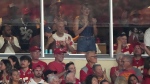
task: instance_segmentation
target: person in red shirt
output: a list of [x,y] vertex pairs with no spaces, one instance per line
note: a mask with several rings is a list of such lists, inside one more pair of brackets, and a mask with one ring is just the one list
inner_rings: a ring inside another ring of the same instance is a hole
[[118,65],[111,68],[110,73],[111,83],[114,84],[114,83],[116,79],[119,74],[118,75],[119,72],[118,71],[122,69],[122,64],[121,60],[124,55],[123,53],[118,53],[116,56],[116,61]]
[[44,61],[39,60],[40,54],[41,49],[37,46],[34,46],[30,47],[29,51],[30,49],[30,54],[32,58],[32,69],[34,69],[37,65],[41,65],[43,69],[44,73],[47,69],[47,63],[43,62]]
[[65,51],[60,48],[55,48],[53,52],[54,52],[55,61],[54,59],[54,61],[49,63],[48,65],[48,69],[53,71],[57,71],[57,74],[56,74],[59,78],[63,76],[65,73],[66,72],[65,67],[65,63],[63,63],[64,57],[64,53],[66,53],[66,51]]
[[19,70],[20,74],[20,78],[22,79],[24,83],[28,83],[31,77],[32,79],[33,75],[31,68],[32,68],[32,61],[30,57],[25,55],[20,57],[20,61],[21,69]]
[[83,83],[84,84],[85,82],[86,77],[89,75],[93,74],[93,72],[92,68],[95,63],[97,63],[97,57],[95,53],[97,52],[94,51],[88,51],[85,56],[86,56],[87,63],[86,66],[83,67],[80,71],[80,79],[81,83]]
[[117,54],[118,53],[131,54],[133,53],[133,46],[132,45],[127,43],[127,37],[125,33],[123,33],[125,32],[121,33],[117,39],[117,44],[114,44],[114,53]]

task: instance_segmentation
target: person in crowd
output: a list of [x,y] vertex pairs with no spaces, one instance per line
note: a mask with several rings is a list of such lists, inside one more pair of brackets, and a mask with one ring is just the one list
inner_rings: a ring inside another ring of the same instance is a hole
[[[65,69],[65,70],[69,72],[66,72],[65,76],[66,74],[66,79],[65,77],[66,81],[68,77],[69,80],[73,80],[71,81],[76,84],[80,84],[80,80],[75,77],[76,72],[76,68],[73,62],[70,62],[66,64]],[[61,84],[69,83],[69,81],[67,82],[64,80],[62,80]],[[69,75],[69,73],[70,73],[70,74]],[[73,75],[73,73],[74,73],[74,74]]]
[[24,81],[20,80],[20,74],[18,70],[16,69],[12,69],[11,73],[10,74],[10,79],[8,84],[23,84],[23,82]]
[[103,72],[101,65],[99,64],[94,64],[92,68],[94,73],[98,78],[99,84],[102,80],[106,80],[109,81],[109,80],[106,74],[106,68]]
[[96,75],[90,74],[92,75],[88,75],[85,80],[85,84],[99,84],[98,81],[98,79]]
[[141,83],[142,81],[142,75],[140,70],[136,68],[135,69],[132,65],[132,58],[129,54],[128,56],[124,56],[121,61],[122,61],[123,65],[123,69],[119,71],[119,76],[121,76],[125,77],[128,82],[129,75],[131,74],[135,74],[138,78]]
[[116,61],[118,65],[114,67],[111,68],[110,72],[110,76],[112,84],[114,84],[114,82],[119,74],[118,75],[118,71],[122,69],[123,67],[122,68],[122,64],[121,60],[124,55],[123,53],[119,53],[117,54],[116,55]]
[[49,38],[45,46],[45,49],[47,49],[50,44],[54,42],[56,42],[55,46],[56,44],[56,48],[58,48],[58,47],[62,49],[67,51],[69,53],[70,52],[74,52],[75,51],[74,47],[74,43],[72,38],[71,35],[68,34],[63,31],[65,31],[64,27],[65,29],[65,24],[63,19],[59,18],[59,21],[58,19],[56,23],[57,29],[57,31],[52,35],[53,36]]
[[114,84],[128,84],[128,83],[125,77],[121,76],[118,76],[115,81]]
[[139,81],[139,80],[135,74],[131,74],[129,77],[128,82],[128,84],[140,84]]
[[27,84],[40,84],[38,83],[43,84],[46,82],[42,79],[43,71],[43,66],[39,65],[37,65],[33,70],[34,77],[30,79],[29,83]]
[[149,37],[150,39],[150,32],[149,34],[150,30],[150,26],[145,32],[144,37],[144,42],[148,49],[150,50],[150,42]]
[[13,69],[21,70],[19,69],[21,68],[20,65],[19,61],[17,57],[13,55],[10,55],[8,58],[8,60],[11,62],[12,68]]
[[49,63],[48,65],[48,69],[53,71],[57,71],[57,74],[56,75],[60,78],[61,76],[61,79],[64,74],[65,74],[66,70],[64,69],[65,65],[65,63],[63,63],[64,57],[64,53],[66,53],[66,51],[64,51],[59,48],[55,48],[54,50],[54,54],[55,60]]
[[18,40],[15,36],[12,35],[11,30],[11,26],[8,24],[4,24],[3,26],[2,24],[1,31],[2,31],[2,35],[0,37],[0,41],[1,39],[0,44],[0,53],[17,53],[21,51],[20,46]]
[[145,50],[149,56],[150,54],[150,50],[146,47],[144,43],[139,43],[135,45],[133,53],[134,55],[132,65],[136,68],[140,69],[143,74],[144,62],[144,58],[142,58],[142,54],[144,51]]
[[114,44],[114,53],[117,54],[118,53],[131,54],[133,53],[133,46],[132,45],[127,43],[127,37],[125,33],[126,32],[122,32],[117,39],[117,44]]
[[57,73],[57,71],[47,70],[44,72],[44,79],[48,84],[48,77],[49,77]]
[[44,71],[48,70],[47,69],[47,63],[46,63],[43,61],[39,60],[41,49],[37,46],[31,46],[29,50],[30,50],[30,54],[32,58],[32,69],[33,69],[38,65],[40,64],[43,68]]
[[103,80],[99,83],[102,84],[110,84],[109,81],[105,80]]
[[145,60],[144,65],[143,76],[143,80],[142,84],[149,84],[150,82],[150,57],[147,57]]
[[86,67],[85,65],[80,71],[80,79],[81,83],[83,83],[84,84],[85,82],[86,77],[89,75],[93,74],[93,72],[92,68],[95,63],[97,63],[97,57],[95,53],[95,51],[88,51],[85,56],[87,61]]
[[32,61],[30,57],[25,55],[20,57],[20,61],[21,69],[19,70],[20,74],[20,78],[22,79],[24,83],[28,83],[31,77],[32,79],[33,75],[31,68],[32,70]]
[[60,80],[58,76],[56,75],[51,75],[53,76],[49,76],[48,79],[48,83],[51,84],[60,84],[61,81]]
[[0,75],[0,80],[2,84],[8,84],[10,73],[12,69],[12,66],[9,60],[7,59],[2,59],[0,62],[0,72],[1,70]]
[[96,26],[97,21],[96,19],[92,17],[92,10],[90,5],[88,4],[83,4],[81,8],[81,15],[76,17],[74,22],[74,26],[73,28],[75,29],[73,29],[76,36],[79,35],[79,37],[77,43],[77,52],[80,53],[84,54],[88,51],[96,51],[95,38],[93,37],[97,35],[97,24]]

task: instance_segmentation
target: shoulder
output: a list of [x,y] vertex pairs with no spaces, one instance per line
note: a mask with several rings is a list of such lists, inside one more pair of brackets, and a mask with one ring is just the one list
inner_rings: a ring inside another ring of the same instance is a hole
[[40,60],[39,63],[46,64],[48,63],[45,62]]
[[67,36],[72,37],[70,34],[64,33],[64,36],[66,36],[69,37]]
[[85,65],[82,69],[81,67],[81,71],[85,71],[83,72],[87,73],[88,69],[87,65],[86,67]]

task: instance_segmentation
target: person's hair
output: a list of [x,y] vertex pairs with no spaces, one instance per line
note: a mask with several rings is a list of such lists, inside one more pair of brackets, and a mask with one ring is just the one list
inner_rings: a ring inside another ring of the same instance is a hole
[[122,53],[117,53],[116,56],[116,60],[119,60],[119,58],[124,56],[124,54]]
[[100,64],[94,64],[92,68],[95,72],[96,67],[101,66]]
[[106,80],[103,80],[99,83],[102,84],[105,82],[107,82],[110,83]]
[[145,70],[146,69],[150,69],[150,57],[147,57],[145,60],[144,65]]
[[64,75],[65,80],[67,76],[68,75],[71,73],[72,73],[69,69]]
[[97,53],[94,51],[87,51],[85,55],[86,58],[88,58],[89,54],[92,52]]
[[[12,66],[9,60],[7,59],[3,59],[2,58],[1,63],[2,61],[6,68],[7,69],[5,69],[7,74],[10,75],[11,69],[12,71]],[[0,77],[2,77],[3,71],[0,72]]]
[[85,80],[85,84],[92,84],[92,80],[93,78],[97,78],[98,80],[98,77],[97,76],[92,74],[93,75],[88,75]]
[[10,24],[6,23],[4,23],[4,25],[3,23],[0,29],[1,36],[3,33],[1,33],[5,30],[6,26],[10,26]]
[[59,79],[58,76],[54,75],[50,76],[48,78],[48,83],[52,82],[54,79]]
[[128,79],[128,84],[132,84],[130,80],[132,78],[130,77],[135,77],[137,80],[139,84],[139,79],[138,78],[135,74],[131,74]]
[[19,62],[18,58],[16,56],[12,55],[11,55],[7,58],[10,59],[14,62],[16,62],[14,66],[14,68],[16,68],[18,70],[21,68]]
[[122,32],[118,34],[118,37],[121,37],[126,36],[127,38],[127,36],[125,32]]
[[72,62],[70,62],[65,65],[65,70],[68,70],[70,65],[74,65],[74,63]]
[[126,58],[132,65],[132,56],[130,55],[127,55],[122,58]]
[[57,72],[58,71],[47,70],[43,73],[44,75],[44,79],[47,83],[48,82],[48,78],[47,75],[50,74],[54,73],[55,75]]
[[116,79],[114,84],[128,84],[126,79],[124,79],[126,78],[122,76],[118,76]]
[[20,57],[20,61],[26,60],[30,63],[29,68],[32,69],[32,59],[28,56],[26,55],[24,55]]

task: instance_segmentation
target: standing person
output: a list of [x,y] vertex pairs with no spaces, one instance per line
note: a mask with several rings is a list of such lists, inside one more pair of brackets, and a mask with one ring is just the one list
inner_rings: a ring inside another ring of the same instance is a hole
[[28,83],[31,77],[32,79],[33,75],[31,68],[32,68],[32,61],[30,57],[25,55],[20,57],[20,61],[21,69],[19,70],[20,74],[20,78],[22,79],[24,83]]
[[96,19],[92,17],[92,12],[91,8],[89,4],[83,4],[81,10],[81,15],[76,17],[74,24],[74,32],[76,36],[79,35],[79,38],[77,44],[78,42],[77,47],[77,51],[78,53],[82,53],[84,54],[88,51],[96,51],[95,38],[93,37],[97,35],[97,24],[96,26],[97,21]]
[[41,65],[37,65],[33,70],[34,77],[30,79],[29,83],[27,84],[40,84],[38,83],[44,84],[46,82],[42,79],[43,71],[43,67]]
[[92,68],[95,63],[97,63],[97,57],[95,53],[95,51],[88,51],[85,56],[86,56],[87,63],[86,66],[83,67],[80,71],[80,80],[82,84],[85,84],[85,80],[87,76],[93,74],[93,72]]
[[18,40],[15,36],[13,36],[11,32],[13,32],[11,30],[11,26],[7,24],[4,25],[3,24],[1,28],[2,34],[0,37],[0,53],[17,53],[21,51]]
[[41,49],[37,46],[31,46],[29,50],[30,50],[30,54],[32,58],[32,69],[33,69],[38,65],[40,64],[45,72],[47,69],[47,63],[43,62],[44,61],[39,60]]
[[20,70],[21,67],[20,66],[18,58],[15,56],[12,55],[8,57],[8,59],[11,63],[12,67],[12,69],[15,69]]
[[0,81],[2,84],[6,84],[4,83],[8,84],[9,79],[9,75],[12,69],[12,66],[9,60],[7,59],[2,59],[0,62],[0,72],[1,70],[0,75]]

